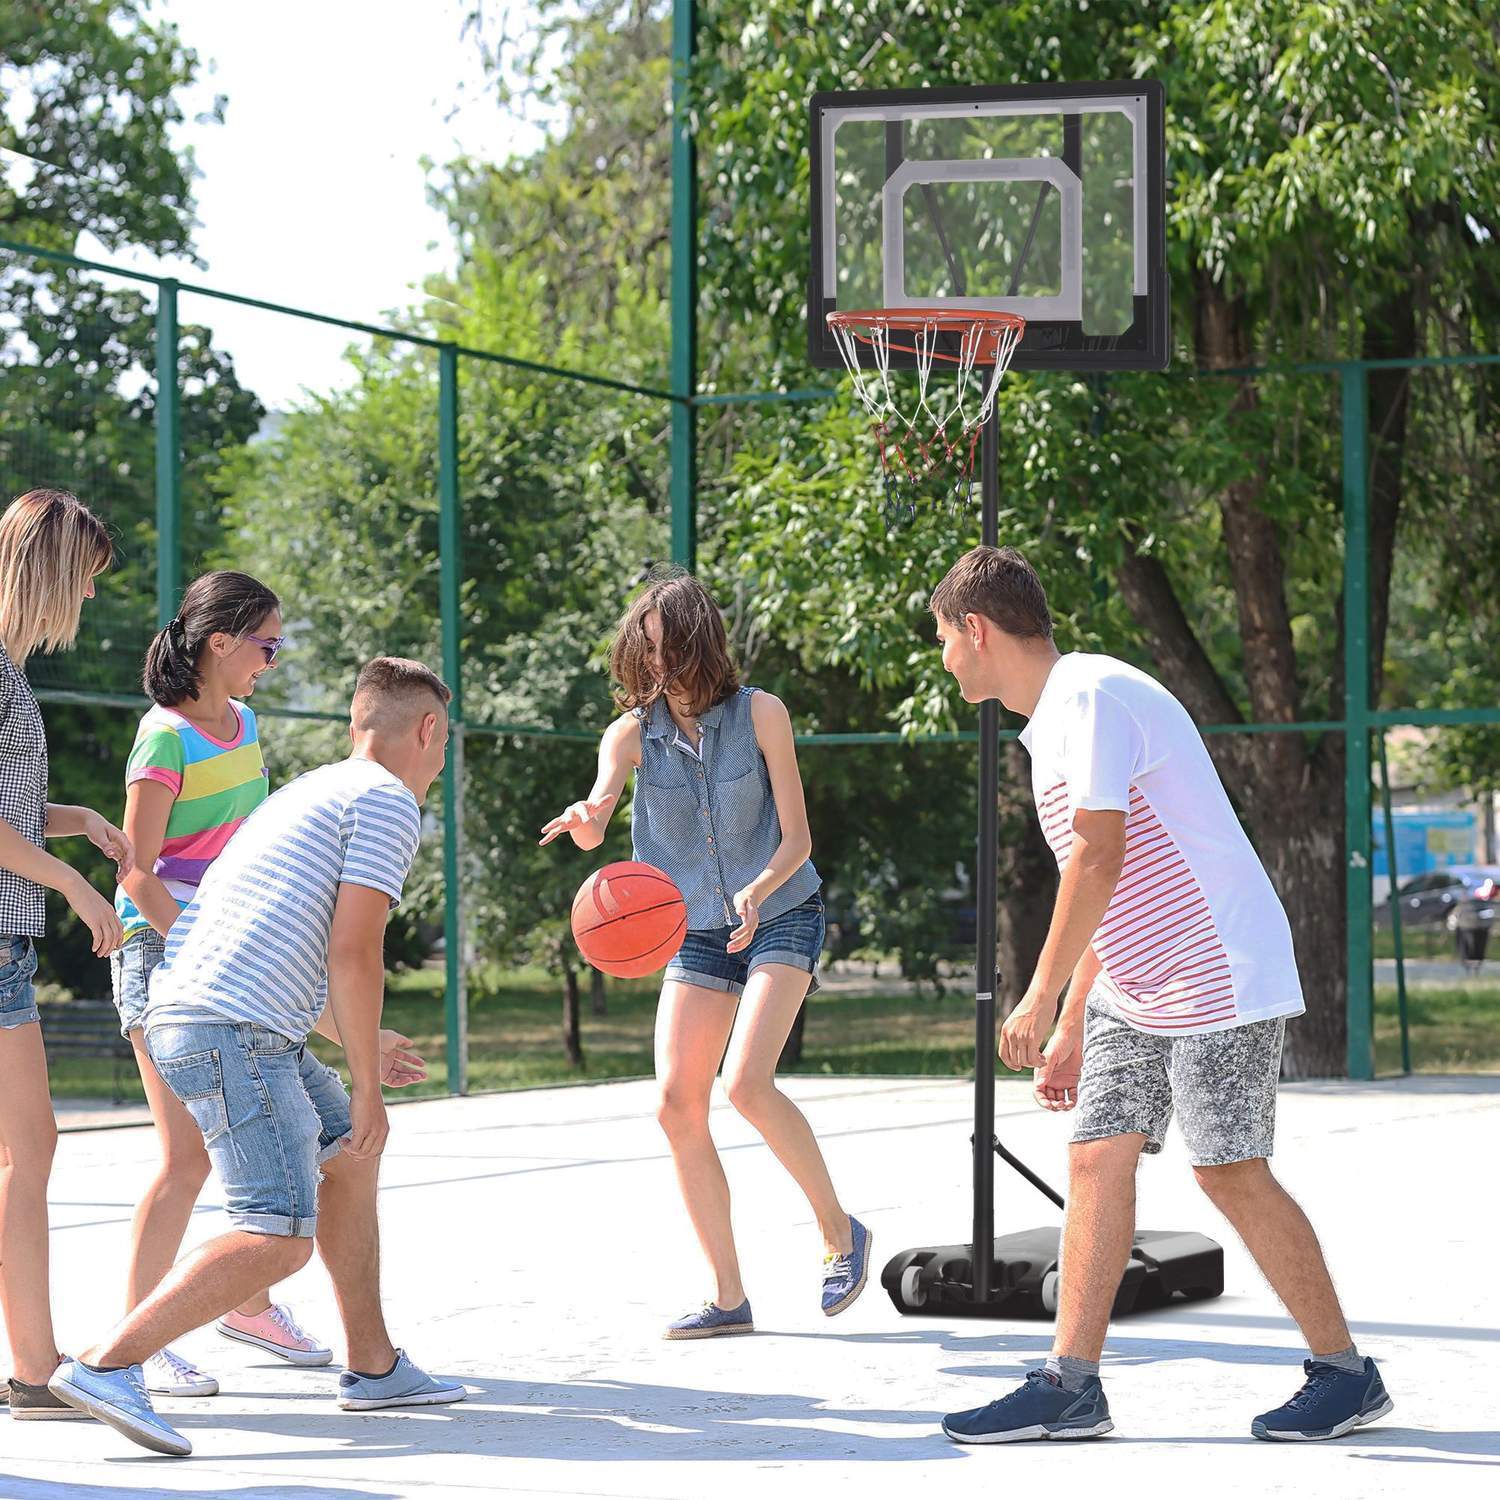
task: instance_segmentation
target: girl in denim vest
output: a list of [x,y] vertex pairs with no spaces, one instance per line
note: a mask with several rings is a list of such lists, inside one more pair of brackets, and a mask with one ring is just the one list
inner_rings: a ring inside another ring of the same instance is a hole
[[789,714],[777,697],[739,684],[718,607],[698,580],[676,571],[654,579],[624,614],[611,649],[611,671],[623,713],[602,736],[597,777],[589,794],[542,828],[543,845],[566,832],[581,849],[596,849],[628,777],[636,773],[631,823],[635,858],[664,870],[684,893],[689,927],[682,947],[667,967],[656,1019],[656,1071],[660,1086],[658,1117],[668,1137],[686,1207],[717,1284],[714,1300],[668,1326],[667,1339],[687,1339],[754,1331],[733,1239],[728,1182],[708,1127],[711,1088],[722,1057],[728,1100],[758,1131],[810,1200],[824,1240],[823,1312],[832,1316],[851,1304],[864,1287],[869,1267],[870,1232],[841,1208],[816,1139],[800,1110],[775,1086],[775,1067],[793,1022],[816,979],[824,932],[824,916]]
[[94,954],[104,958],[122,942],[122,926],[112,906],[78,871],[45,851],[46,839],[82,834],[116,862],[120,875],[128,875],[134,855],[124,834],[91,809],[48,801],[48,749],[41,713],[23,669],[32,653],[67,648],[76,640],[83,602],[94,596],[94,580],[112,561],[113,550],[105,527],[73,494],[58,490],[34,490],[17,498],[0,518],[0,1319],[5,1325],[14,1366],[4,1394],[16,1421],[78,1416],[45,1387],[60,1362],[50,1312],[47,1189],[57,1138],[46,1059],[32,981],[38,963],[33,940],[45,932],[45,892],[60,894],[89,931]]

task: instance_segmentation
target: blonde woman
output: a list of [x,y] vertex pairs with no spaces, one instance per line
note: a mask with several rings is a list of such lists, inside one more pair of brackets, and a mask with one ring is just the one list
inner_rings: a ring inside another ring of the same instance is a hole
[[12,1374],[6,1391],[14,1420],[77,1416],[45,1387],[60,1361],[50,1314],[46,1191],[57,1138],[32,980],[36,967],[34,940],[44,934],[46,889],[60,894],[91,932],[94,953],[103,958],[121,944],[124,930],[112,904],[72,868],[45,851],[46,838],[82,834],[115,861],[122,876],[132,870],[133,852],[125,835],[92,809],[48,802],[48,755],[42,716],[23,669],[32,653],[67,648],[76,639],[83,602],[94,595],[94,580],[112,561],[112,546],[103,525],[72,493],[37,489],[18,497],[0,517],[0,1308],[11,1349]]

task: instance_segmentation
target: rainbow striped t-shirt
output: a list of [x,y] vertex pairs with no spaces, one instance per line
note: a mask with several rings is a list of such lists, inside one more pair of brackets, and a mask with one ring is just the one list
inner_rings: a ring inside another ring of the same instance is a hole
[[[150,778],[168,787],[174,796],[161,849],[153,870],[182,907],[192,899],[205,873],[243,821],[267,797],[268,787],[254,712],[239,702],[231,702],[239,723],[238,733],[230,741],[221,741],[195,726],[174,709],[157,704],[141,720],[127,765],[126,785]],[[151,925],[122,887],[116,894],[116,908],[128,938]]]

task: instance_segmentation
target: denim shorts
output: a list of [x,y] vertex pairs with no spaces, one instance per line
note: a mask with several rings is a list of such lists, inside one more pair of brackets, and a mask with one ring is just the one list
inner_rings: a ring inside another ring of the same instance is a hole
[[37,954],[31,937],[0,937],[0,1029],[11,1029],[39,1021],[33,980],[37,967]]
[[758,927],[747,948],[737,953],[727,953],[727,944],[736,929],[729,927],[689,930],[678,953],[667,965],[665,979],[741,995],[753,970],[772,964],[789,965],[813,976],[808,995],[819,990],[817,971],[826,931],[824,905],[820,894],[815,894],[806,901]]
[[222,1187],[228,1219],[236,1229],[275,1236],[311,1238],[315,1232],[320,1164],[336,1154],[351,1131],[350,1099],[338,1074],[318,1061],[304,1043],[249,1023],[205,1022],[153,1026],[146,1034],[146,1046],[159,1075],[197,1122]]
[[143,1013],[147,1003],[149,976],[164,956],[165,938],[153,928],[148,927],[133,935],[123,946],[112,953],[110,959],[113,1000],[120,1017],[122,1035],[128,1038],[130,1031],[141,1026]]

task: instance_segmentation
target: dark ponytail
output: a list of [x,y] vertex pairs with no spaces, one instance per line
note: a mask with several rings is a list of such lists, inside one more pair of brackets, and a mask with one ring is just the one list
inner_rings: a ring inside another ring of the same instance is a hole
[[201,685],[200,659],[210,637],[218,632],[238,637],[250,633],[267,614],[280,608],[280,600],[272,590],[247,574],[233,571],[217,571],[201,575],[190,584],[183,597],[177,616],[155,636],[146,654],[143,676],[143,690],[158,706],[175,707],[187,699],[196,699]]

